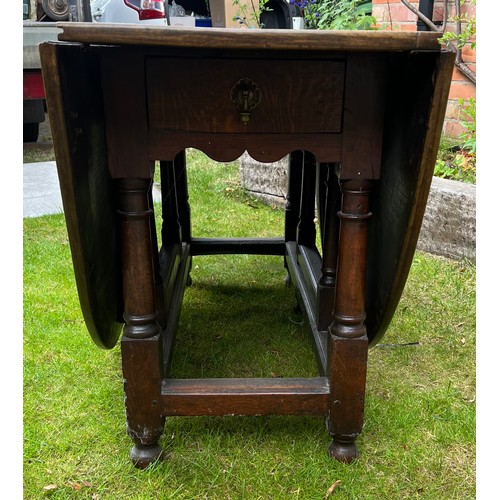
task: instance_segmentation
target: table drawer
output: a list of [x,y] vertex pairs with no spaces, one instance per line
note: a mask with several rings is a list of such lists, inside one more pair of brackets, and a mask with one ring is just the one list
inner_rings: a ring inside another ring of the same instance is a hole
[[148,100],[148,118],[150,130],[160,129],[179,132],[210,133],[254,133],[273,134],[341,133],[345,63],[337,60],[285,60],[217,59],[203,58],[183,59],[159,57],[151,57],[146,60],[146,76]]

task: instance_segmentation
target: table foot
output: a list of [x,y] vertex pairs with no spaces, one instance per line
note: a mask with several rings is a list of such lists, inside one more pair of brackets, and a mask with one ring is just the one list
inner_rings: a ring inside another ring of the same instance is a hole
[[151,445],[134,445],[131,450],[130,454],[130,458],[134,466],[141,469],[144,469],[151,464],[164,458],[164,451],[158,443]]
[[350,463],[354,460],[359,457],[359,453],[357,447],[354,442],[355,438],[347,437],[349,438],[341,437],[334,437],[334,438],[328,449],[328,453],[331,458],[343,463]]

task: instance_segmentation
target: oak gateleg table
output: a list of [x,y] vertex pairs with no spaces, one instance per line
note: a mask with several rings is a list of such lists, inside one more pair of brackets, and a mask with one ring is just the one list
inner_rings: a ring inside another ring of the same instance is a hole
[[[128,433],[133,441],[131,461],[142,468],[163,456],[159,443],[166,417],[177,415],[325,415],[332,440],[329,455],[347,463],[359,455],[354,441],[362,430],[368,348],[384,335],[402,293],[416,245],[434,167],[454,62],[454,53],[441,47],[436,33],[292,30],[192,29],[59,22],[62,31],[58,42],[43,43],[40,49],[49,114],[76,281],[84,320],[95,343],[111,349],[120,337]],[[283,255],[285,269],[311,333],[319,376],[310,378],[175,379],[169,373],[180,311],[193,255],[234,254]],[[199,238],[191,233],[185,149],[197,148],[218,162],[233,161],[246,151],[257,161],[272,162],[289,155],[289,182],[282,238]],[[162,214],[161,247],[155,229],[151,189],[154,162],[161,161]],[[315,209],[320,222],[321,252],[316,246]]]

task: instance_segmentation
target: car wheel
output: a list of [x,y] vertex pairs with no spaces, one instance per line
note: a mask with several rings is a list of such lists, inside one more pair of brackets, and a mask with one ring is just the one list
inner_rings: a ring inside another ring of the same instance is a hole
[[42,0],[42,5],[43,9],[48,16],[55,21],[63,21],[68,19],[69,13],[69,8],[67,0]]
[[38,140],[39,132],[39,124],[40,123],[37,122],[33,123],[24,123],[23,126],[23,142],[35,142]]

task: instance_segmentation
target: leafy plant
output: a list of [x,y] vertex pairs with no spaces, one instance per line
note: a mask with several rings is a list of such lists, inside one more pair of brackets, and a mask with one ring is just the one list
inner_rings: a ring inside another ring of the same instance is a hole
[[471,183],[475,183],[475,162],[469,155],[465,155],[462,153],[453,155],[450,161],[439,159],[436,162],[434,174],[437,177]]
[[459,99],[459,120],[465,131],[458,140],[452,141],[443,138],[439,150],[435,168],[434,175],[438,177],[471,183],[475,183],[476,177],[476,102],[474,98],[468,99]]
[[[461,23],[461,28],[458,32],[446,31],[441,38],[441,42],[453,42],[460,49],[469,44],[472,49],[476,48],[476,17],[470,17],[468,13],[461,14],[450,19],[452,22]],[[466,0],[460,0],[460,5],[464,5]],[[472,5],[476,5],[476,0],[470,0]]]
[[[474,183],[476,175],[476,101],[474,97],[467,99],[458,99],[460,124],[464,127],[464,131],[459,137],[462,144],[451,153],[439,156],[436,164],[435,175]],[[457,52],[457,67],[464,72],[463,66],[465,66],[461,57],[461,50],[468,45],[472,49],[476,49],[476,18],[471,16],[467,13],[462,14],[458,8],[458,14],[450,19],[461,28],[454,31],[446,31],[440,39],[440,43],[450,43],[456,46]],[[465,5],[465,0],[460,0],[460,6]],[[476,0],[470,0],[471,5],[476,5]]]
[[377,20],[372,16],[367,14],[367,3],[363,0],[290,0],[290,5],[295,5],[301,9],[307,28],[313,29],[336,30],[346,30],[371,29]]
[[248,3],[242,3],[241,0],[233,0],[232,5],[237,7],[237,15],[233,17],[233,21],[237,21],[239,24],[251,29],[262,28],[265,26],[261,23],[261,13],[270,9],[266,6],[267,0],[250,0],[251,7],[249,7]]
[[[366,29],[371,29],[377,20],[372,16],[367,14],[369,3],[364,0],[289,0],[290,5],[294,6],[300,10],[304,19],[305,24],[308,29],[343,30]],[[263,11],[270,10],[266,5],[268,0],[250,0],[250,6],[246,3],[242,3],[241,0],[233,0],[233,5],[237,7],[237,15],[232,19],[249,28],[263,28],[264,26],[261,22],[261,15]]]
[[459,99],[459,116],[461,125],[465,128],[465,132],[459,136],[464,141],[463,144],[464,149],[475,156],[476,150],[476,101],[473,97],[468,99]]
[[441,178],[460,181],[468,183],[475,184],[476,180],[476,160],[475,153],[471,153],[459,139],[450,139],[443,135],[438,153],[434,171],[434,175]]

